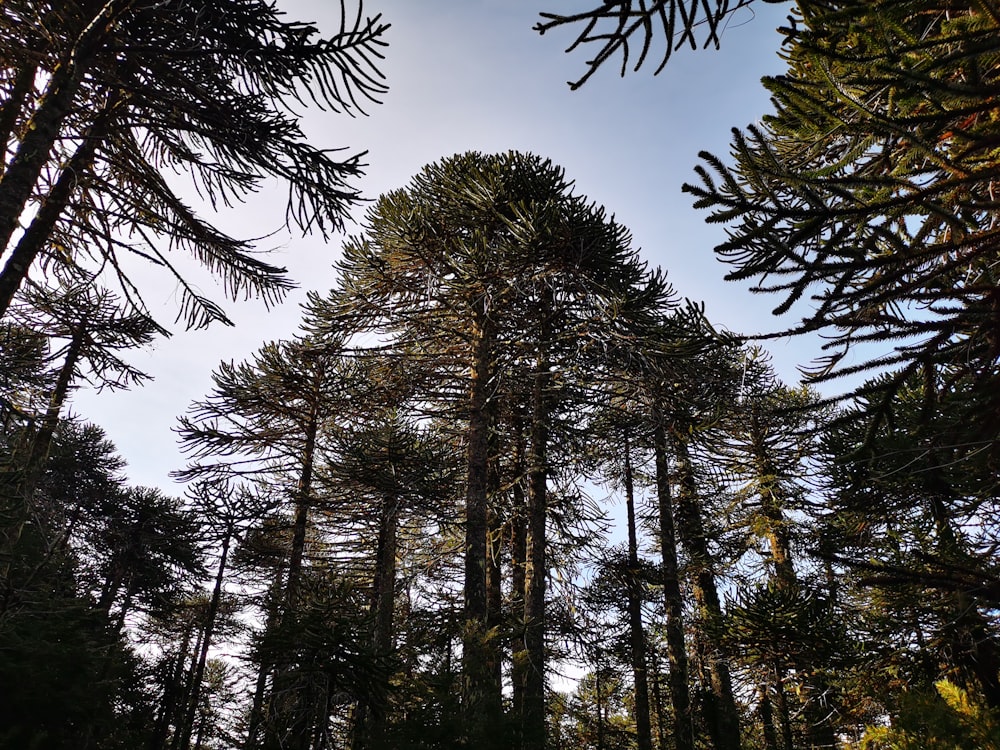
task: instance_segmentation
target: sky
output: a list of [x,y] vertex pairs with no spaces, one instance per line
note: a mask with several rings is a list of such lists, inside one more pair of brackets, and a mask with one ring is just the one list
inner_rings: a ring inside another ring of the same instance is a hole
[[[644,68],[621,79],[614,64],[606,66],[580,90],[571,91],[567,83],[583,74],[588,52],[563,53],[573,38],[569,30],[541,35],[532,30],[541,10],[579,10],[594,0],[518,0],[366,0],[365,14],[381,13],[390,26],[382,67],[390,90],[361,117],[303,107],[304,129],[315,146],[366,153],[366,176],[357,183],[368,199],[404,185],[424,165],[462,151],[530,151],[563,166],[579,193],[602,205],[633,233],[633,245],[650,265],[663,267],[680,296],[705,303],[708,317],[717,327],[748,334],[779,330],[793,322],[770,316],[777,299],[750,294],[746,285],[722,281],[727,268],[715,259],[712,248],[725,239],[724,227],[707,224],[680,185],[694,181],[699,150],[728,156],[731,129],[756,122],[771,109],[760,77],[782,72],[777,29],[787,14],[786,7],[759,2],[733,15],[722,37],[721,50],[678,51],[659,76]],[[129,482],[182,493],[168,474],[186,464],[173,432],[177,417],[210,391],[212,370],[222,361],[242,361],[266,342],[294,335],[307,289],[326,291],[336,283],[333,268],[343,237],[301,236],[283,229],[285,192],[275,184],[245,203],[216,213],[202,207],[203,216],[241,237],[262,237],[270,262],[287,267],[300,288],[272,310],[257,301],[229,302],[223,305],[236,325],[189,332],[174,325],[174,335],[130,357],[155,380],[131,391],[98,392],[83,385],[74,395],[71,412],[103,427],[128,463]],[[797,369],[820,354],[817,340],[781,340],[768,342],[778,374],[788,383],[798,382]],[[338,4],[309,0],[276,0],[290,20],[313,21],[328,35],[336,32]],[[162,322],[171,322],[177,311],[178,289],[153,275],[141,280],[149,310]],[[200,270],[190,270],[202,290],[218,301],[224,296]],[[360,206],[347,233],[360,234],[365,208]]]

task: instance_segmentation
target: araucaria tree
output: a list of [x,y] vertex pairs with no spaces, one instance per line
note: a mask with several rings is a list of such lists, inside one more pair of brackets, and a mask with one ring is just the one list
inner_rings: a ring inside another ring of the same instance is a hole
[[716,249],[721,259],[732,265],[730,280],[757,280],[753,290],[783,295],[777,314],[791,311],[803,299],[802,320],[792,331],[819,331],[831,338],[817,374],[826,378],[875,367],[899,366],[891,379],[880,384],[891,390],[928,365],[943,366],[953,378],[969,378],[981,396],[974,416],[994,431],[1000,420],[996,368],[1000,353],[1000,299],[994,267],[998,237],[996,184],[998,126],[994,101],[1000,86],[1000,17],[991,2],[798,2],[797,24],[786,30],[788,73],[765,80],[777,109],[761,126],[734,132],[732,167],[706,153],[701,185],[684,187],[696,197],[696,206],[713,210],[710,221],[731,223],[730,238]]
[[575,195],[561,168],[533,155],[512,152],[498,155],[467,153],[427,166],[407,188],[384,195],[368,213],[364,235],[345,245],[341,285],[328,302],[341,325],[380,335],[393,356],[404,358],[413,372],[423,409],[452,433],[464,452],[463,713],[469,746],[486,747],[501,742],[500,632],[492,626],[488,590],[488,531],[500,494],[494,468],[499,458],[502,399],[521,398],[525,444],[522,475],[510,484],[526,489],[526,524],[521,559],[512,563],[524,572],[514,596],[524,611],[511,614],[524,636],[514,670],[520,714],[510,722],[524,747],[542,747],[545,740],[545,609],[547,497],[552,429],[570,399],[570,388],[587,374],[577,369],[586,356],[594,360],[648,314],[671,304],[671,291],[658,273],[649,273],[630,248],[628,232],[583,198]]
[[358,194],[350,182],[362,169],[357,155],[338,160],[307,142],[290,105],[312,99],[335,110],[357,110],[361,101],[378,97],[385,89],[377,64],[387,24],[343,11],[341,27],[331,38],[321,38],[313,25],[285,20],[274,4],[258,0],[138,2],[127,0],[65,4],[18,0],[4,4],[0,17],[0,136],[5,166],[0,173],[0,317],[31,272],[88,282],[99,275],[117,283],[133,305],[142,307],[140,292],[129,277],[129,262],[148,261],[161,267],[182,292],[180,317],[196,327],[227,318],[221,308],[186,282],[172,251],[186,252],[220,278],[228,294],[280,299],[291,284],[282,270],[256,257],[253,242],[229,236],[198,215],[174,189],[174,173],[183,169],[213,209],[236,203],[274,176],[289,186],[286,221],[304,230],[336,231]]

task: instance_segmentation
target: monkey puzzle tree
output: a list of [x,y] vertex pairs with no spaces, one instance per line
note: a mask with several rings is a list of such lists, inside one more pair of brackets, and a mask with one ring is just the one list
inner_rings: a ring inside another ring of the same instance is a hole
[[331,38],[321,38],[313,25],[287,21],[273,4],[255,0],[142,3],[132,0],[86,1],[65,6],[32,0],[17,0],[5,4],[0,19],[0,136],[6,165],[0,176],[0,317],[32,268],[85,281],[102,274],[116,280],[136,305],[141,298],[129,275],[129,258],[149,261],[165,269],[182,290],[181,315],[190,326],[226,319],[224,312],[187,282],[169,251],[183,250],[220,277],[229,295],[259,295],[272,302],[291,286],[283,271],[256,258],[252,241],[233,238],[198,216],[170,185],[170,171],[186,170],[213,209],[240,200],[274,176],[289,186],[286,220],[302,229],[337,230],[358,193],[347,183],[361,168],[357,155],[338,162],[328,152],[308,145],[290,105],[311,100],[338,110],[359,110],[359,100],[373,99],[385,90],[377,65],[387,24],[342,10],[342,25]]
[[[872,429],[857,418],[871,410],[866,400],[859,400],[824,435],[824,451],[831,457],[825,485],[830,511],[825,526],[837,546],[837,562],[848,567],[845,578],[863,610],[859,625],[871,631],[868,641],[880,645],[871,656],[881,671],[897,670],[925,689],[945,675],[980,695],[993,709],[1000,705],[1000,643],[995,622],[997,568],[995,552],[997,480],[990,442],[968,445],[962,407],[952,406],[971,396],[962,386],[947,389],[947,377],[930,370],[906,381],[890,402],[890,410]],[[881,696],[880,700],[897,701],[897,696]]]
[[793,27],[785,29],[788,70],[784,75],[765,79],[777,111],[760,126],[734,132],[732,167],[706,153],[700,185],[686,185],[697,207],[711,209],[710,221],[730,224],[729,239],[715,250],[732,267],[729,280],[755,280],[754,291],[783,295],[775,313],[790,312],[807,299],[812,303],[790,332],[819,331],[830,338],[814,375],[821,378],[898,365],[891,377],[877,383],[887,395],[924,366],[933,365],[972,382],[979,397],[970,414],[985,433],[994,433],[1000,414],[996,373],[1000,349],[996,335],[1000,295],[993,266],[998,232],[995,181],[999,127],[995,113],[1000,49],[999,18],[991,4],[845,0],[833,3],[801,2]]
[[[284,498],[291,507],[293,516],[280,597],[272,627],[295,633],[300,593],[307,571],[307,540],[317,502],[316,471],[323,431],[335,430],[344,410],[352,379],[350,366],[333,340],[318,342],[307,337],[264,345],[249,362],[221,364],[213,375],[214,387],[206,399],[192,405],[188,416],[179,418],[182,447],[193,459],[191,465],[175,474],[182,479],[223,480],[241,478],[264,493]],[[306,743],[323,715],[312,706],[300,705],[295,691],[293,670],[289,667],[277,670],[275,692],[281,694],[270,729],[283,725],[298,744]],[[256,715],[251,720],[251,736],[261,724]],[[267,675],[275,665],[263,662],[259,668]]]
[[[502,741],[498,733],[501,702],[496,635],[490,627],[487,539],[492,504],[490,469],[502,393],[524,395],[526,526],[524,580],[525,647],[531,667],[525,674],[522,722],[525,746],[538,747],[544,742],[546,512],[551,422],[560,401],[561,380],[579,375],[562,364],[590,348],[598,350],[625,334],[630,322],[645,310],[669,303],[670,291],[660,275],[649,273],[628,247],[628,233],[600,210],[574,194],[561,169],[533,155],[511,152],[492,156],[469,152],[425,167],[408,188],[385,194],[368,214],[364,235],[347,243],[340,269],[343,280],[328,302],[340,324],[382,336],[387,350],[410,361],[419,388],[417,399],[461,440],[465,450],[464,708],[469,742],[486,745]],[[509,387],[515,363],[524,363],[521,373],[531,385],[517,390]]]

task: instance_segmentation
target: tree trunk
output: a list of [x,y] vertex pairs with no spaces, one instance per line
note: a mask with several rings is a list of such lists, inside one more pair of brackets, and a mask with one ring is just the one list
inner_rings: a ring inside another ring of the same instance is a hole
[[103,117],[89,129],[78,148],[65,166],[36,214],[10,254],[0,275],[0,318],[2,318],[27,274],[30,267],[49,239],[55,227],[65,211],[82,176],[91,169],[96,151],[104,135]]
[[[38,68],[35,63],[27,63],[17,71],[10,94],[0,107],[0,146],[2,146],[2,153],[7,153],[15,133],[18,119],[29,96],[33,91]],[[5,160],[0,159],[0,179],[6,167]]]
[[794,745],[791,724],[791,716],[786,693],[782,676],[783,669],[776,663],[774,666],[774,682],[776,706],[778,713],[779,726],[781,730],[781,746],[782,750],[794,750]]
[[232,526],[228,525],[223,539],[219,564],[206,617],[201,645],[196,666],[193,674],[192,683],[188,705],[181,730],[181,748],[187,748],[195,721],[201,696],[201,689],[209,651],[222,597],[222,588],[233,530]]
[[182,690],[181,682],[184,674],[184,665],[188,652],[193,627],[193,623],[188,623],[184,629],[181,644],[170,668],[170,672],[166,680],[157,718],[155,722],[153,731],[150,736],[149,750],[161,750],[166,747],[167,735],[167,730],[172,722],[176,726],[180,723],[176,714],[179,694]]
[[687,437],[684,429],[680,426],[673,432],[680,491],[678,496],[677,511],[678,528],[681,540],[688,552],[694,573],[692,584],[693,593],[705,631],[703,635],[704,657],[714,702],[716,750],[740,750],[739,714],[734,700],[728,663],[714,643],[721,629],[723,616],[710,553],[698,501],[695,479],[686,441]]
[[501,701],[501,686],[495,683],[491,665],[493,648],[488,642],[487,560],[489,433],[489,385],[492,374],[493,338],[492,324],[481,309],[471,366],[468,411],[465,548],[464,583],[464,616],[462,670],[462,699],[465,735],[469,747],[486,748],[494,746],[499,740],[495,731],[499,717]]
[[624,439],[625,467],[625,480],[628,532],[628,579],[627,583],[630,647],[635,692],[634,703],[638,750],[652,750],[652,740],[650,722],[648,677],[646,663],[646,640],[642,618],[642,582],[640,576],[630,441],[627,430]]
[[546,742],[545,711],[545,603],[547,567],[546,552],[547,490],[548,462],[547,449],[549,430],[549,402],[548,391],[550,376],[546,345],[548,333],[545,321],[540,336],[540,350],[533,382],[527,508],[527,548],[525,572],[525,652],[526,660],[522,731],[522,747],[526,750],[543,750]]
[[[12,530],[6,533],[3,542],[0,571],[0,578],[5,594],[0,605],[0,615],[5,611],[15,584],[10,579],[10,562],[14,557],[26,523],[31,514],[34,493],[43,473],[45,461],[48,456],[61,411],[76,373],[76,366],[82,354],[87,332],[82,320],[75,328],[44,416],[31,441],[23,471],[15,489],[13,513],[16,519]],[[37,574],[47,560],[47,555],[32,572],[31,577]]]
[[768,694],[769,686],[765,683],[758,685],[758,704],[759,714],[762,726],[765,750],[779,750],[777,742],[777,737],[774,730],[773,714],[771,702]]
[[657,655],[654,661],[654,669],[652,685],[652,692],[655,710],[657,743],[658,750],[666,750],[665,717],[661,686],[662,676],[659,661],[659,656]]
[[[50,158],[53,146],[59,138],[61,129],[102,41],[101,36],[107,32],[115,16],[129,9],[136,0],[107,0],[92,20],[84,27],[67,54],[54,69],[17,149],[0,181],[0,254],[8,247],[29,201]],[[0,274],[0,318],[2,318],[15,292],[28,271],[27,259],[11,257]]]
[[524,602],[527,547],[526,504],[524,484],[525,471],[525,437],[523,420],[515,418],[514,427],[514,454],[512,468],[513,483],[511,488],[512,508],[510,517],[511,549],[511,582],[510,615],[512,632],[511,651],[512,711],[515,736],[513,742],[515,748],[521,748],[524,712],[524,691],[528,661],[524,637]]
[[306,537],[311,507],[312,480],[318,424],[318,405],[314,404],[306,426],[305,442],[303,447],[302,464],[296,492],[295,507],[296,507],[286,583],[285,600],[286,611],[293,614],[296,610],[298,592],[303,564]]
[[359,700],[356,709],[355,724],[357,728],[352,744],[355,750],[366,748],[381,750],[385,745],[386,714],[384,707],[384,698],[389,689],[388,661],[392,653],[394,644],[394,623],[397,540],[397,532],[399,512],[399,498],[394,495],[383,497],[381,510],[376,555],[376,561],[370,608],[374,623],[373,636],[373,646],[376,657],[385,669],[380,678],[380,687],[374,701],[366,697]]
[[654,440],[655,465],[661,559],[665,607],[665,629],[673,721],[673,732],[676,750],[694,750],[694,727],[690,701],[688,660],[684,634],[683,601],[680,585],[676,540],[667,458],[665,432],[658,415],[655,415]]
[[[262,653],[253,696],[252,704],[248,720],[247,734],[243,750],[252,750],[257,747],[257,738],[261,728],[267,718],[265,708],[265,699],[267,692],[267,681],[272,669],[272,665],[269,661],[266,653]],[[264,631],[265,635],[273,632],[280,619],[280,604],[282,597],[282,587],[283,579],[281,564],[276,566],[274,579],[267,597],[267,610]]]

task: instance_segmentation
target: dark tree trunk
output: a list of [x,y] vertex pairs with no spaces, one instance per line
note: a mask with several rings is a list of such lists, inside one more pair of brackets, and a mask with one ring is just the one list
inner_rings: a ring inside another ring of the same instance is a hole
[[678,495],[677,516],[679,535],[690,557],[693,570],[692,589],[705,631],[702,638],[704,662],[707,670],[714,705],[716,750],[740,750],[739,714],[734,699],[728,662],[715,645],[723,620],[721,604],[697,495],[696,483],[686,441],[686,434],[683,428],[678,428],[673,435],[680,491]]
[[652,691],[654,703],[656,719],[656,724],[657,744],[658,750],[666,750],[666,740],[665,725],[666,721],[661,687],[662,675],[659,662],[659,657],[657,656],[654,662],[654,669],[652,685]]
[[683,609],[683,599],[680,586],[675,527],[667,459],[665,431],[658,418],[654,430],[654,448],[661,560],[666,615],[665,622],[666,640],[675,745],[677,750],[694,750],[694,729],[689,690],[689,666],[684,632]]
[[287,612],[295,613],[304,558],[306,538],[312,501],[312,481],[319,416],[319,405],[314,404],[306,426],[305,442],[303,449],[301,469],[296,492],[295,505],[296,511],[294,520],[285,591],[285,604]]
[[32,264],[44,247],[70,202],[74,191],[81,179],[91,168],[96,151],[102,137],[103,125],[102,120],[89,129],[82,142],[61,172],[38,211],[8,257],[0,276],[0,319],[4,315]]
[[642,618],[642,589],[643,583],[640,576],[630,441],[626,431],[624,438],[625,468],[625,480],[628,532],[628,580],[627,585],[630,645],[630,651],[634,683],[634,710],[636,725],[638,750],[652,750],[652,739],[650,721],[648,676],[646,664],[646,640]]
[[[42,475],[62,408],[65,403],[72,382],[76,375],[76,366],[82,354],[87,332],[84,322],[80,322],[74,330],[65,358],[61,367],[44,416],[31,441],[21,477],[15,488],[13,514],[16,520],[12,528],[4,534],[0,559],[13,560],[25,526],[30,517],[34,494]],[[4,613],[16,584],[10,578],[10,562],[4,562],[0,569],[0,580],[5,594],[0,603],[0,614]],[[47,555],[32,572],[31,577],[37,574],[48,560]],[[105,603],[105,597],[102,591],[101,608]],[[117,592],[117,587],[112,593],[111,600]],[[111,611],[109,603],[105,612]]]
[[182,691],[182,680],[193,628],[193,623],[188,623],[185,628],[181,643],[170,667],[170,673],[166,679],[157,717],[148,746],[150,750],[161,750],[166,747],[167,735],[167,730],[172,722],[176,727],[180,723],[177,716],[178,700]]
[[201,697],[201,689],[208,657],[222,596],[222,589],[233,530],[232,526],[228,526],[223,538],[219,563],[211,597],[206,615],[201,645],[192,679],[192,683],[186,715],[182,724],[180,748],[185,748],[189,745],[191,732],[194,726]]
[[549,415],[549,364],[546,350],[547,326],[544,322],[540,337],[540,350],[533,380],[532,395],[527,510],[527,548],[525,572],[525,652],[526,660],[522,731],[522,747],[526,750],[543,750],[546,744],[545,709],[545,604],[547,565],[546,556],[546,542]]
[[[253,698],[248,720],[247,734],[244,745],[242,750],[252,750],[257,747],[257,738],[269,712],[265,710],[265,701],[267,693],[267,682],[273,666],[266,653],[262,653],[254,689]],[[272,633],[280,621],[280,604],[282,597],[282,590],[283,578],[282,567],[279,563],[275,570],[275,575],[267,599],[267,611],[264,629],[265,635]]]
[[779,725],[781,732],[781,750],[794,750],[793,734],[791,724],[791,715],[782,677],[783,669],[776,663],[774,670],[775,707],[777,708]]
[[[37,71],[37,64],[27,63],[17,71],[10,94],[0,107],[0,145],[3,153],[7,153],[16,129],[18,120],[22,114],[22,110],[29,96],[33,92]],[[0,177],[1,179],[7,165],[4,161],[0,160]]]
[[465,548],[464,593],[464,617],[462,669],[462,699],[465,735],[469,748],[489,748],[499,741],[496,734],[501,702],[501,686],[495,683],[491,667],[493,646],[486,641],[489,615],[487,588],[488,477],[489,457],[489,384],[492,373],[493,338],[492,324],[481,311],[471,367],[468,412]]
[[[24,135],[0,182],[0,253],[8,247],[29,201],[49,160],[54,145],[60,136],[60,131],[91,64],[114,17],[134,4],[134,0],[105,3],[96,16],[84,27],[64,58],[53,71]],[[0,274],[0,318],[4,315],[16,290],[27,273],[31,259],[24,257],[10,257]]]
[[762,726],[765,750],[779,750],[777,742],[777,737],[774,730],[774,724],[772,707],[769,693],[769,686],[765,683],[758,686],[758,706],[759,714]]
[[386,716],[384,698],[389,688],[389,675],[387,666],[394,647],[394,625],[397,537],[399,510],[399,498],[394,495],[384,497],[381,510],[370,608],[373,619],[373,646],[376,657],[385,668],[380,679],[380,685],[374,700],[365,697],[359,700],[356,709],[355,723],[357,728],[352,744],[354,750],[366,749],[381,750],[385,745]]
[[512,428],[513,432],[512,484],[511,488],[510,537],[511,570],[510,627],[513,634],[511,641],[511,677],[512,687],[511,700],[514,735],[512,739],[515,748],[521,748],[524,707],[524,690],[528,662],[524,637],[524,605],[526,562],[527,554],[526,497],[524,485],[526,472],[525,465],[525,449],[526,439],[523,415],[517,413],[514,417]]

